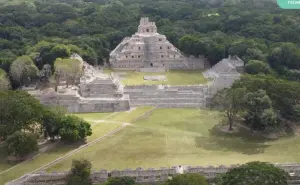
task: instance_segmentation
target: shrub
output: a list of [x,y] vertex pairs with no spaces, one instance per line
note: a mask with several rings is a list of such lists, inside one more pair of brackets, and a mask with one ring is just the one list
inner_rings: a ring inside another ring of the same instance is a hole
[[61,118],[60,123],[59,122],[60,126],[59,134],[62,140],[68,142],[76,142],[76,141],[85,139],[86,137],[91,135],[92,133],[91,127],[90,124],[82,119],[75,116],[68,115]]
[[11,155],[19,157],[23,157],[33,152],[38,150],[38,146],[37,139],[36,135],[30,133],[20,132],[22,131],[18,131],[8,137],[5,143],[5,149],[8,155]]
[[88,160],[82,159],[80,160],[73,160],[72,163],[71,173],[69,175],[67,179],[67,185],[92,185],[92,182],[90,178],[91,172],[91,164]]
[[103,185],[134,185],[135,183],[134,179],[130,177],[118,177],[116,178],[111,178]]
[[204,176],[203,176],[199,174],[183,174],[181,175],[175,176],[172,180],[168,180],[166,183],[166,185],[208,185],[208,183]]

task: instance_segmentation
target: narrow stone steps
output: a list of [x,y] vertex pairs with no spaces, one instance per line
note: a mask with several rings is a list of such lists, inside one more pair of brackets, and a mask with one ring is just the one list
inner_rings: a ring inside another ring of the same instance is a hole
[[146,106],[154,106],[164,108],[205,108],[205,104],[203,103],[131,103],[132,108],[133,107]]
[[201,103],[205,102],[205,99],[193,99],[195,98],[189,99],[185,98],[183,99],[165,98],[152,98],[154,99],[149,98],[147,99],[131,99],[130,101],[133,103],[141,104],[146,103]]

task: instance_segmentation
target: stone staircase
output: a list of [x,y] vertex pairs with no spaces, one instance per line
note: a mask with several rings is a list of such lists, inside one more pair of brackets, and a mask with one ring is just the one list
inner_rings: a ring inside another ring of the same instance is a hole
[[170,108],[206,108],[206,97],[208,90],[206,86],[166,86],[165,87],[159,86],[151,86],[157,88],[150,88],[146,86],[136,86],[136,88],[132,88],[132,87],[124,89],[124,93],[129,95],[130,99],[130,106],[134,107],[145,106],[150,106]]

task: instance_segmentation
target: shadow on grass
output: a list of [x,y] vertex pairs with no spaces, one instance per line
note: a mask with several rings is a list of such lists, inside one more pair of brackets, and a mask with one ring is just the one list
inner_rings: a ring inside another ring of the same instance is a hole
[[83,145],[87,144],[87,142],[85,141],[80,141],[73,143],[65,143],[60,141],[56,147],[51,149],[48,151],[47,152],[48,154],[55,153],[67,154],[67,152],[69,152],[73,150],[77,149]]
[[269,147],[271,145],[266,144],[266,142],[271,140],[259,135],[253,135],[252,133],[245,129],[241,129],[237,132],[231,133],[227,133],[220,130],[218,126],[216,126],[210,130],[210,134],[209,137],[197,137],[195,138],[196,146],[199,147],[203,148],[207,150],[218,151],[230,151],[248,155],[253,155],[257,154],[264,153],[265,149]]

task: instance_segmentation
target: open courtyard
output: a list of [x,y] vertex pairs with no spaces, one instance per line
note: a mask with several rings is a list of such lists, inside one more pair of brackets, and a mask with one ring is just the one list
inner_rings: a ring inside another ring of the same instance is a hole
[[[69,169],[73,159],[85,158],[91,161],[94,169],[121,169],[141,167],[145,168],[180,165],[227,165],[259,160],[259,161],[278,162],[295,162],[300,161],[300,156],[299,152],[300,144],[299,136],[282,138],[277,140],[269,140],[252,135],[249,131],[243,130],[233,134],[222,132],[215,127],[222,122],[222,117],[219,112],[195,109],[157,109],[153,107],[141,107],[127,112],[109,113],[77,114],[91,123],[93,130],[93,135],[87,138],[87,142],[92,144],[82,148],[83,144],[71,145],[58,144],[52,149],[46,152],[42,152],[34,158],[19,164],[7,164],[3,162],[0,163],[0,185],[21,176],[26,173],[32,172],[36,170],[57,171],[65,171]],[[127,123],[126,127],[111,135],[105,135],[118,128]],[[93,143],[92,142],[102,137],[104,138]],[[78,148],[80,149],[73,153],[69,153]],[[56,160],[58,160],[54,163],[50,163]]]
[[[171,70],[167,72],[152,73],[146,72],[129,71],[115,70],[108,70],[108,69],[103,72],[107,73],[111,73],[112,72],[118,74],[122,78],[120,79],[123,85],[158,85],[162,84],[169,85],[190,85],[203,84],[207,83],[207,81],[202,74],[203,70]],[[166,78],[166,80],[160,80],[156,81],[144,80],[144,76],[157,76],[164,75]]]

